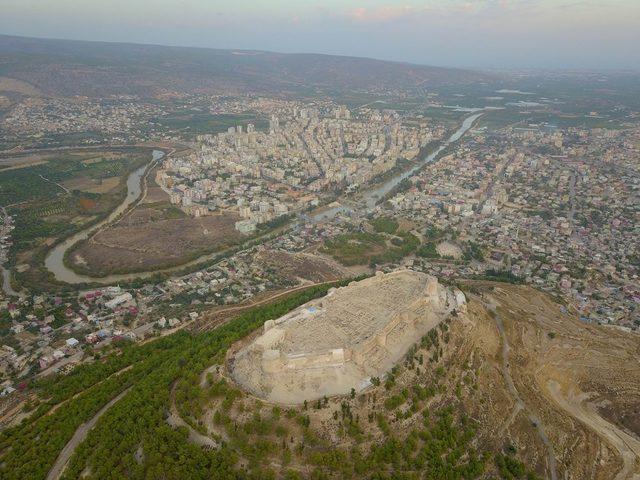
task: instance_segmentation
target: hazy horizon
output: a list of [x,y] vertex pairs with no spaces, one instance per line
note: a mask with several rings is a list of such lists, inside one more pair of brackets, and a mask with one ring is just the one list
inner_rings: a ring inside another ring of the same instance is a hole
[[83,3],[79,5],[71,0],[25,0],[17,4],[3,6],[3,15],[0,19],[0,34],[64,39],[229,49],[263,50],[287,53],[312,53],[366,57],[428,65],[468,68],[499,69],[521,69],[640,70],[640,64],[640,2],[619,0],[603,3],[579,0],[443,0],[398,2],[379,0],[364,2],[329,0],[323,2],[259,1],[240,0],[231,5],[218,5],[202,0],[185,0],[179,4],[168,0],[134,1],[115,0],[107,4]]

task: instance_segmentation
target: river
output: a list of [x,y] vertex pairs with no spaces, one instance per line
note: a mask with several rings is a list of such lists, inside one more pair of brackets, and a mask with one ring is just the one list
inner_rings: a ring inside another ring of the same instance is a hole
[[[433,152],[410,169],[391,178],[380,185],[374,187],[364,191],[357,200],[357,203],[362,203],[369,210],[374,208],[378,200],[388,193],[402,181],[407,178],[413,175],[425,165],[434,161],[442,151],[450,145],[459,141],[462,137],[473,125],[476,120],[485,113],[479,112],[465,118],[460,127],[450,136],[448,140],[441,145]],[[339,213],[350,213],[352,210],[348,207],[343,205],[339,205],[324,210],[312,216],[313,220],[318,221],[332,218]]]
[[137,278],[138,275],[114,275],[101,278],[96,278],[79,274],[68,268],[64,263],[65,253],[77,242],[85,240],[101,228],[114,221],[140,198],[143,191],[142,184],[143,177],[149,166],[164,157],[164,152],[153,149],[151,162],[140,167],[130,174],[127,180],[127,196],[123,201],[107,218],[85,230],[79,232],[63,241],[52,249],[45,258],[45,267],[52,272],[58,281],[75,284],[82,283],[110,283]]
[[[148,278],[158,273],[170,273],[214,259],[224,253],[220,251],[205,255],[183,264],[166,269],[126,274],[115,274],[102,277],[93,277],[88,275],[78,274],[64,264],[65,253],[76,243],[87,239],[99,229],[113,221],[139,198],[142,193],[142,180],[147,166],[143,166],[131,174],[126,182],[128,191],[126,199],[102,222],[76,234],[59,244],[50,251],[45,260],[45,267],[54,274],[56,280],[71,284],[91,283],[98,284],[111,284],[139,279]],[[459,129],[451,135],[449,139],[433,152],[412,168],[391,178],[382,184],[365,191],[359,199],[368,209],[374,208],[377,200],[393,189],[399,183],[412,175],[426,164],[434,161],[441,152],[449,145],[456,142],[471,128],[473,124],[483,113],[475,113],[465,119]],[[350,212],[349,208],[341,205],[326,210],[313,216],[313,220],[332,218],[339,212]],[[152,163],[164,157],[163,152],[154,149]]]

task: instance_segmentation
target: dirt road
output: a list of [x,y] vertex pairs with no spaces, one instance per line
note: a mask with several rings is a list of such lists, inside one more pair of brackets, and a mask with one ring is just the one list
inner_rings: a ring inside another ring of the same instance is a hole
[[594,431],[617,449],[623,461],[623,467],[616,476],[614,480],[640,480],[640,471],[636,465],[640,458],[640,441],[621,430],[601,417],[592,403],[588,402],[589,395],[585,393],[578,393],[571,390],[565,395],[562,391],[561,386],[557,381],[549,380],[547,386],[552,398],[568,413]]
[[196,320],[186,323],[176,328],[175,330],[191,326],[191,330],[200,332],[216,328],[221,325],[224,321],[219,321],[219,317],[224,314],[238,312],[267,304],[280,297],[300,291],[311,287],[335,283],[334,281],[304,284],[266,297],[259,300],[252,299],[245,303],[228,307],[212,312],[211,316],[212,318],[204,320],[200,318]]
[[188,431],[189,441],[197,445],[208,448],[217,448],[217,442],[209,437],[198,432],[180,417],[175,404],[175,383],[171,389],[170,400],[170,412],[166,422],[173,427],[185,427]]
[[115,397],[106,404],[87,422],[80,425],[72,437],[62,450],[48,474],[45,480],[55,480],[59,479],[71,456],[79,444],[85,440],[89,432],[95,425],[101,416],[112,406],[116,403],[129,392],[130,387]]
[[516,404],[515,409],[510,420],[511,422],[515,418],[520,410],[524,410],[529,420],[535,427],[541,440],[547,449],[548,466],[551,480],[557,480],[557,471],[556,460],[553,448],[543,425],[539,417],[530,410],[522,399],[513,381],[509,367],[509,357],[510,347],[501,316],[497,313],[494,303],[484,303],[493,314],[494,318],[502,339],[502,372],[509,392],[513,398]]

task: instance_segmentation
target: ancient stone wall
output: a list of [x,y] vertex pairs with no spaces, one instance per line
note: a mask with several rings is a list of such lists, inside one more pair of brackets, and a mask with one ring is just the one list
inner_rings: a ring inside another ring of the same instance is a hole
[[232,362],[232,377],[255,394],[282,403],[296,402],[349,392],[353,387],[358,391],[365,388],[371,376],[381,376],[406,354],[407,349],[456,308],[464,302],[464,295],[459,290],[453,291],[439,284],[436,278],[421,273],[404,270],[385,274],[379,273],[375,276],[332,291],[322,299],[312,301],[282,317],[266,322],[261,335],[236,354]]

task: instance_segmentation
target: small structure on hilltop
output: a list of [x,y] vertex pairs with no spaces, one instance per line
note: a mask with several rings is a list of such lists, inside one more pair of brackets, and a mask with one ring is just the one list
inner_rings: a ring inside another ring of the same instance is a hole
[[406,353],[412,345],[449,315],[453,310],[464,311],[465,298],[462,292],[444,287],[435,277],[409,270],[400,270],[388,274],[378,273],[373,277],[331,291],[324,297],[310,302],[275,320],[270,320],[265,323],[261,334],[239,349],[230,351],[227,366],[232,378],[242,387],[257,396],[276,403],[294,404],[327,396],[347,394],[353,389],[357,392],[369,387],[372,377],[379,377],[392,368]]

